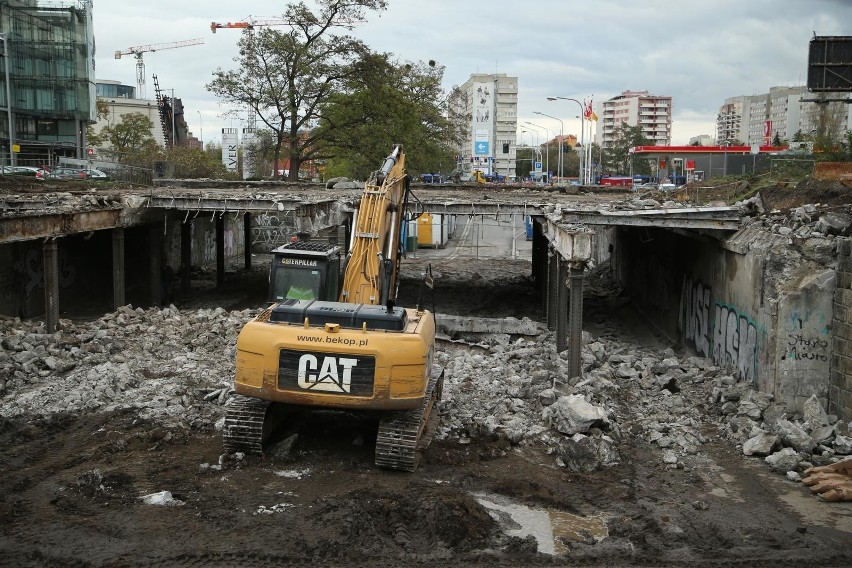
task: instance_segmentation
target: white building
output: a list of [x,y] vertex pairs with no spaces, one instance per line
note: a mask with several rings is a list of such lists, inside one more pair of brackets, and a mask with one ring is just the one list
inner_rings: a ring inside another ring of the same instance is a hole
[[460,88],[460,95],[451,99],[454,115],[463,117],[464,142],[457,149],[459,165],[464,172],[471,172],[478,169],[485,174],[501,174],[510,179],[515,176],[516,149],[518,77],[510,77],[505,74],[473,74]]
[[630,126],[640,126],[642,135],[653,145],[660,146],[669,146],[671,141],[672,107],[672,96],[651,95],[647,90],[641,91],[624,91],[619,95],[603,102],[596,129],[595,142],[603,148],[610,147],[615,137],[615,132],[622,123]]
[[93,130],[97,134],[106,126],[113,126],[121,122],[121,117],[126,114],[135,113],[141,113],[153,122],[152,136],[160,147],[165,145],[164,133],[156,100],[140,99],[135,98],[135,88],[128,85],[124,85],[117,81],[99,80],[96,86],[98,99],[107,103],[109,108],[109,113],[105,119],[100,119],[93,126]]
[[727,98],[720,108],[717,118],[716,127],[718,143],[723,145],[725,141],[736,141],[748,145],[769,145],[776,136],[783,141],[789,142],[798,134],[806,137],[817,129],[821,123],[828,130],[827,135],[833,138],[840,138],[843,132],[852,128],[852,107],[842,103],[828,103],[823,106],[808,99],[818,99],[819,95],[811,94],[805,86],[795,87],[777,86],[770,88],[768,93]]

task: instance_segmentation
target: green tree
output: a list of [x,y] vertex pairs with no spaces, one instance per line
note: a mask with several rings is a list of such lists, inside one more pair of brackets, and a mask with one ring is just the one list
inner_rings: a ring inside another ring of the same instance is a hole
[[778,146],[782,146],[784,143],[780,137],[779,133],[777,132],[776,131],[772,140],[772,145],[777,147]]
[[347,81],[346,92],[333,95],[324,107],[317,136],[326,140],[327,166],[330,175],[340,174],[363,180],[378,167],[396,143],[402,143],[406,153],[406,168],[413,173],[450,173],[455,165],[451,143],[459,143],[462,133],[456,122],[449,119],[448,97],[441,88],[444,68],[433,61],[398,64],[392,61],[388,54],[370,54],[361,61],[358,72]]
[[163,156],[166,161],[173,162],[175,166],[174,177],[180,179],[211,178],[227,178],[229,174],[221,160],[221,154],[218,158],[199,148],[190,148],[177,146],[166,151]]
[[612,142],[604,151],[604,161],[612,173],[627,174],[631,171],[635,174],[649,175],[651,173],[648,161],[633,154],[630,150],[635,146],[649,145],[650,141],[643,136],[639,125],[633,126],[622,123],[614,130],[614,138]]
[[297,181],[301,163],[317,156],[322,140],[313,125],[320,118],[319,108],[356,69],[355,63],[368,51],[363,42],[349,35],[336,33],[336,30],[350,30],[355,22],[362,21],[367,10],[385,10],[386,0],[317,0],[318,9],[314,12],[302,2],[287,5],[283,18],[289,22],[289,30],[283,32],[268,27],[244,32],[239,42],[240,54],[236,60],[240,69],[226,71],[219,69],[213,73],[213,80],[205,86],[227,104],[242,109],[247,106],[254,111],[262,124],[275,134],[274,162],[289,160],[289,180]]
[[[95,133],[93,126],[93,124],[87,124],[86,129],[86,135],[87,145],[91,147],[99,147],[103,145],[105,141],[102,133]],[[96,117],[97,121],[104,120],[108,118],[110,110],[109,104],[106,100],[98,99],[96,101]]]
[[104,127],[100,134],[100,141],[99,152],[115,161],[129,165],[143,167],[151,167],[159,153],[159,148],[152,135],[153,123],[144,113],[128,113],[121,116],[121,121],[116,124]]

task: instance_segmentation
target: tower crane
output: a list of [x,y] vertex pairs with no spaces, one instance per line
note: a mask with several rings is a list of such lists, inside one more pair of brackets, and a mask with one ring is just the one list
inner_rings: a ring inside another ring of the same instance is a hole
[[290,25],[292,21],[284,19],[259,19],[250,17],[243,21],[231,22],[223,23],[211,22],[210,27],[211,31],[215,33],[217,29],[228,28],[233,28],[246,30],[250,30],[255,27],[264,26]]
[[115,53],[115,59],[121,59],[123,55],[134,55],[136,59],[138,97],[145,99],[145,68],[143,58],[143,53],[167,49],[171,49],[196,45],[203,44],[204,40],[200,38],[194,39],[163,43],[143,45],[131,47],[124,50],[117,50]]

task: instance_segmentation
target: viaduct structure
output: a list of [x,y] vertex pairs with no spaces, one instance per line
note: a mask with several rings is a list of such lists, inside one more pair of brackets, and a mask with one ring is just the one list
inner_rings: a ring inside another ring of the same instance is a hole
[[[649,322],[676,345],[692,351],[784,402],[791,413],[800,411],[805,400],[814,394],[840,418],[852,419],[852,322],[847,321],[852,303],[850,240],[842,236],[803,245],[752,220],[739,206],[688,207],[645,200],[627,200],[624,196],[570,195],[517,189],[498,192],[445,187],[416,191],[422,211],[452,215],[530,218],[533,222],[531,272],[548,326],[556,331],[557,349],[567,351],[572,373],[579,376],[584,275],[591,266],[611,262],[614,278]],[[144,191],[14,194],[0,197],[0,315],[45,319],[45,333],[55,332],[61,314],[85,308],[105,312],[126,304],[157,305],[163,300],[163,277],[172,271],[179,276],[181,294],[191,295],[193,269],[215,269],[217,287],[225,283],[227,262],[251,268],[253,252],[267,252],[298,234],[318,238],[339,238],[357,206],[361,190],[327,190],[317,185],[256,185],[237,189],[206,182],[200,187],[158,187]]]

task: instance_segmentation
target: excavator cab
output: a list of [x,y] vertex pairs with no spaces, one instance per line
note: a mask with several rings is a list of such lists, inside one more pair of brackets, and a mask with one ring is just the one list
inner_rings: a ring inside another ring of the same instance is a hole
[[295,241],[272,250],[272,258],[270,271],[268,300],[269,304],[291,300],[311,300],[336,301],[339,291],[341,246],[318,241]]

